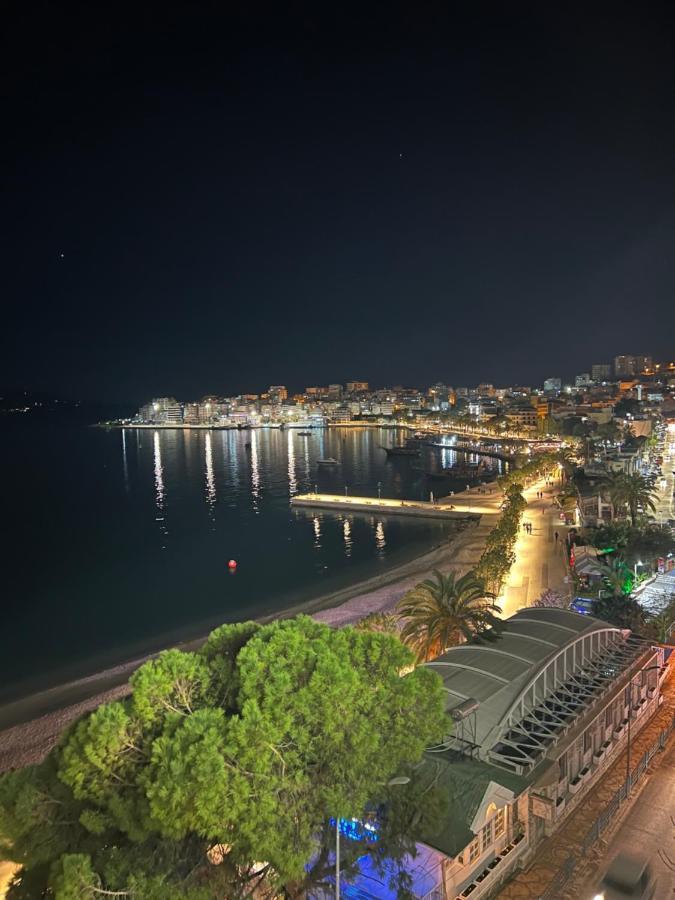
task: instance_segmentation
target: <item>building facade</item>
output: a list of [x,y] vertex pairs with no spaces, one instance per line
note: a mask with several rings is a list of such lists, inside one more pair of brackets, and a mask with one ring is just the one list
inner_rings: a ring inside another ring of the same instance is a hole
[[593,364],[592,366],[591,375],[593,382],[597,384],[610,380],[611,376],[611,368],[610,364]]
[[447,789],[461,820],[452,814],[435,835],[426,835],[424,843],[439,851],[439,896],[462,899],[488,897],[512,870],[532,856],[540,840],[553,832],[585,796],[626,743],[629,720],[635,735],[657,709],[664,668],[663,649],[606,623],[568,610],[527,608],[508,619],[503,635],[494,641],[460,645],[427,665],[442,677],[448,697],[448,710],[456,725],[444,745],[429,752],[425,764],[436,767],[438,782]]
[[[453,648],[427,664],[444,681],[447,711],[454,722],[452,732],[436,747],[429,748],[416,776],[420,791],[440,790],[446,802],[431,831],[418,836],[418,848],[432,882],[416,895],[427,900],[486,900],[516,869],[529,863],[542,840],[556,830],[585,797],[624,748],[631,730],[634,737],[658,708],[661,683],[665,676],[664,649],[600,620],[567,610],[529,607],[505,621],[504,632],[493,640],[474,641]],[[373,897],[366,880],[354,880],[362,898]]]

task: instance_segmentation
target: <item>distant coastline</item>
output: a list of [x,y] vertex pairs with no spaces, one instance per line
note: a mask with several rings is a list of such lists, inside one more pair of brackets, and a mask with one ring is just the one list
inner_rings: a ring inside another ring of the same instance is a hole
[[409,424],[364,422],[359,421],[349,422],[328,422],[323,425],[307,425],[303,423],[281,424],[256,424],[240,427],[236,425],[225,424],[160,423],[154,424],[117,421],[93,423],[92,427],[108,429],[116,428],[134,430],[180,430],[233,431],[264,430],[264,429],[294,431],[306,428],[310,430],[319,432],[327,428],[370,428],[413,431],[419,430]]

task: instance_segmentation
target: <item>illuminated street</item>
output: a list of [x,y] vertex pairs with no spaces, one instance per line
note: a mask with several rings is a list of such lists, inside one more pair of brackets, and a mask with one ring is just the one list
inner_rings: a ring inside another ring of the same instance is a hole
[[[603,873],[618,853],[627,853],[649,860],[653,872],[658,878],[658,890],[656,896],[661,897],[671,896],[675,888],[675,827],[673,823],[673,812],[675,808],[675,742],[673,742],[656,769],[647,780],[634,805],[616,833],[610,840],[605,853],[597,863],[597,874]],[[595,877],[589,881],[587,893],[589,897],[594,895]],[[581,897],[587,896],[582,890]]]
[[7,888],[8,888],[10,879],[18,867],[12,863],[0,861],[0,900],[2,900],[6,895]]
[[667,433],[662,465],[663,479],[657,479],[655,487],[658,497],[654,515],[657,521],[662,524],[675,517],[674,505],[675,477],[673,473],[675,469],[675,429],[671,428]]
[[[564,580],[566,574],[564,554],[564,538],[568,529],[559,521],[559,508],[551,505],[556,488],[552,487],[546,488],[543,482],[538,482],[523,492],[529,505],[523,514],[521,528],[515,547],[515,561],[508,576],[498,603],[502,609],[502,615],[507,618],[524,606],[531,605],[548,587],[564,595],[569,590]],[[528,523],[532,524],[532,534],[528,534],[522,526]],[[545,498],[539,500],[535,494],[543,489]],[[560,536],[555,541],[555,531]]]

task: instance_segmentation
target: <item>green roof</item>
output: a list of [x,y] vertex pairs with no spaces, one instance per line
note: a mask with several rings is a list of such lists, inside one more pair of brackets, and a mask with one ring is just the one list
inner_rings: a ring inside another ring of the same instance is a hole
[[418,835],[418,839],[450,857],[454,857],[471,842],[474,836],[470,826],[480,806],[490,782],[503,786],[517,796],[529,785],[527,779],[484,762],[449,751],[439,753],[433,752],[425,754],[423,765],[423,783],[429,786],[433,785],[447,801],[443,806],[443,811],[432,831]]

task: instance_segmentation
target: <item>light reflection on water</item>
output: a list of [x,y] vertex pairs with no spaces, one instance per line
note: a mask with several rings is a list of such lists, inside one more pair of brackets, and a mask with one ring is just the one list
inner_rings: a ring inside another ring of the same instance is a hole
[[[154,519],[159,523],[160,532],[164,538],[168,533],[165,516],[165,495],[164,478],[160,438],[159,432],[155,430],[153,438],[154,481],[155,483],[155,499],[157,510],[157,514]],[[165,543],[162,543],[162,549],[166,549]]]
[[122,439],[123,472],[124,476],[124,481],[125,489],[128,493],[129,489],[129,477],[127,456],[126,441],[126,429],[122,429],[121,433]]
[[294,436],[293,430],[289,429],[288,434],[287,447],[288,445],[288,472],[289,494],[292,496],[297,493],[297,480],[295,470],[295,459]]
[[[441,450],[424,447],[420,459],[388,459],[381,447],[403,442],[405,435],[388,430],[338,428],[313,431],[309,437],[277,430],[228,431],[149,429],[122,432],[85,428],[69,431],[46,425],[12,428],[13,440],[0,443],[3,470],[16,472],[3,497],[13,522],[3,550],[17,564],[5,566],[4,623],[13,639],[0,656],[0,688],[38,671],[47,674],[61,665],[103,652],[124,655],[131,646],[150,643],[166,633],[204,632],[217,623],[273,612],[356,583],[444,541],[453,528],[445,521],[353,514],[346,520],[328,511],[290,509],[289,494],[314,490],[329,493],[376,496],[381,482],[381,497],[429,498],[428,472],[439,469]],[[336,467],[318,467],[317,459],[331,456],[340,461]],[[227,559],[238,560],[236,575],[228,575]],[[39,516],[50,525],[38,533],[36,523]],[[34,566],[36,539],[39,543],[40,565]],[[438,498],[446,487],[430,484]]]
[[211,513],[213,512],[216,501],[216,489],[215,480],[213,459],[212,440],[211,433],[207,432],[205,436],[205,473],[206,487],[205,491],[206,501]]
[[345,554],[348,559],[351,555],[352,548],[351,525],[349,519],[345,518],[343,524],[343,534],[345,549]]
[[251,431],[250,450],[251,496],[252,494],[252,508],[257,515],[259,511],[258,505],[260,497],[260,477],[258,457],[257,431]]
[[381,556],[385,554],[386,542],[384,528],[382,521],[378,521],[375,530],[375,540],[377,552]]

